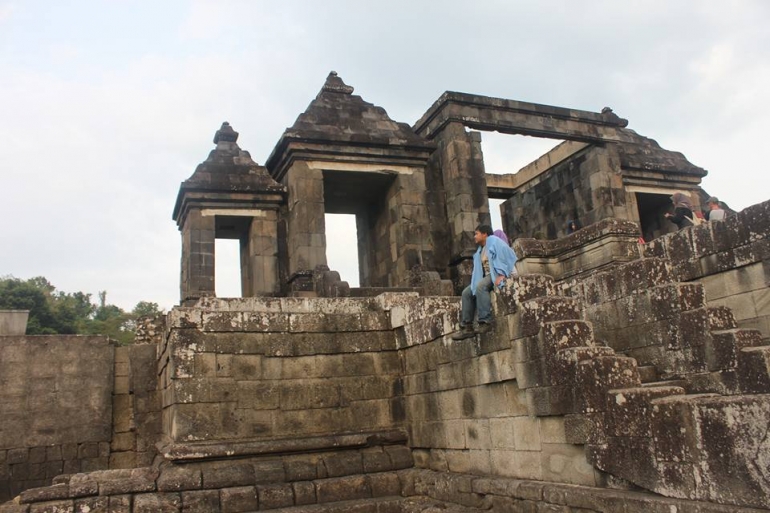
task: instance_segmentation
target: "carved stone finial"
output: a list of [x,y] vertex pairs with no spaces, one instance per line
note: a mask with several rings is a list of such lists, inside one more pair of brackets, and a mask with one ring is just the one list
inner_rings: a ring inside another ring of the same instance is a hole
[[614,113],[612,108],[605,106],[601,111],[602,117],[607,121],[621,127],[626,127],[628,124],[628,120],[621,118]]
[[240,133],[234,131],[228,122],[223,122],[220,129],[216,131],[213,142],[217,144],[220,142],[236,142]]
[[335,71],[331,71],[327,77],[326,81],[322,89],[322,92],[328,92],[346,94],[350,95],[354,92],[354,88],[345,84]]

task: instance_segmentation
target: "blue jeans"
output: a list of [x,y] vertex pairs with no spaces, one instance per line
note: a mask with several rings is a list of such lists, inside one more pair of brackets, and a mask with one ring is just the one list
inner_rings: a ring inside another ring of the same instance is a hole
[[491,308],[491,292],[493,288],[491,275],[487,275],[477,284],[475,297],[470,286],[466,287],[462,292],[461,315],[461,326],[469,326],[473,324],[474,314],[478,313],[478,318],[479,322],[490,322],[492,317]]

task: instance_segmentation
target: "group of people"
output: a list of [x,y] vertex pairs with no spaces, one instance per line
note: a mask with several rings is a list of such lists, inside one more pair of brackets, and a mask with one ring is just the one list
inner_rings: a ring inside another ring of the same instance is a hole
[[[694,212],[692,203],[690,198],[686,193],[678,192],[671,196],[671,200],[674,206],[674,212],[665,214],[666,218],[675,224],[681,229],[698,224]],[[725,217],[725,211],[721,207],[720,203],[717,197],[710,197],[707,201],[707,209],[705,213],[705,219],[709,221],[723,220]]]

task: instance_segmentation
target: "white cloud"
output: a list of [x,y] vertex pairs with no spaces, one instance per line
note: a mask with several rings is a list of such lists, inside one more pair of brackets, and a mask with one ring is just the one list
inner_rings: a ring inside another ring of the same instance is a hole
[[0,5],[0,23],[7,21],[11,18],[15,9],[14,4],[10,3],[4,3]]
[[[769,9],[763,2],[677,4],[668,2],[577,4],[565,1],[531,3],[489,2],[468,9],[465,2],[450,0],[439,4],[405,2],[369,3],[342,1],[332,4],[290,1],[275,4],[242,1],[180,3],[161,8],[150,2],[134,4],[136,20],[151,20],[155,23],[120,26],[108,10],[89,9],[87,21],[76,17],[53,24],[53,29],[29,39],[46,8],[26,3],[24,17],[9,3],[0,4],[0,23],[15,30],[0,33],[0,62],[4,63],[0,92],[0,175],[6,195],[0,205],[0,231],[8,242],[0,256],[0,274],[44,275],[63,290],[108,291],[110,299],[126,309],[143,299],[169,307],[178,300],[179,234],[170,216],[179,185],[210,152],[214,132],[226,119],[242,134],[238,143],[262,164],[281,135],[319,91],[327,72],[334,69],[367,100],[383,107],[398,121],[413,123],[444,90],[455,90],[590,110],[609,105],[630,121],[630,127],[710,170],[704,186],[735,207],[764,200],[762,138],[770,113],[766,92],[770,87],[770,40],[764,25]],[[488,170],[502,172],[519,167],[518,152],[534,158],[547,147],[521,151],[519,137],[509,149],[485,134]],[[334,263],[346,278],[356,274],[349,263]],[[137,34],[136,47],[120,43],[126,34]],[[105,29],[98,38],[88,39],[88,26]]]

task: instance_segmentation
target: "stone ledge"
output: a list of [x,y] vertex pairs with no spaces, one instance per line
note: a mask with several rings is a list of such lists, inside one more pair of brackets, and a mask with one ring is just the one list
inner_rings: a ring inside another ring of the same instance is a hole
[[185,444],[181,443],[159,444],[158,449],[167,460],[177,462],[186,462],[201,461],[226,457],[228,458],[272,454],[283,454],[365,447],[388,444],[401,444],[407,442],[407,433],[401,430],[386,431],[314,437],[257,441],[243,441]]

